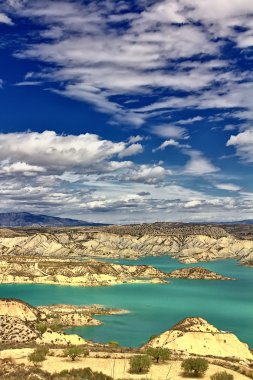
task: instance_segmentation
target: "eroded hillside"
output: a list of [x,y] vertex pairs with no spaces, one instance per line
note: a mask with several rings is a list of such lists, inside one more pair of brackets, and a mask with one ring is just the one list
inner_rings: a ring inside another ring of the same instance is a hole
[[0,230],[0,252],[2,256],[38,256],[63,258],[80,256],[85,257],[134,258],[151,255],[169,255],[178,259],[183,262],[190,263],[228,258],[235,258],[244,263],[251,263],[253,259],[253,241],[252,234],[253,226],[225,226],[160,223],[139,225],[74,228],[36,228]]

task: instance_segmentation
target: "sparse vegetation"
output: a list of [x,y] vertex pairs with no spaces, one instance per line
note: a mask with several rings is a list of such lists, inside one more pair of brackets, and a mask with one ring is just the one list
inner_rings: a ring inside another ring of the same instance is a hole
[[182,368],[185,376],[194,377],[202,377],[208,368],[208,362],[206,359],[200,358],[188,358],[183,361],[181,365]]
[[116,341],[109,341],[108,344],[110,348],[114,349],[119,347],[119,343]]
[[112,380],[112,377],[106,375],[101,372],[92,371],[90,368],[75,369],[62,371],[59,373],[51,374],[37,367],[28,367],[22,364],[18,365],[10,359],[5,359],[0,362],[0,380],[15,380],[19,379],[26,380],[84,380]]
[[233,380],[234,378],[235,377],[231,374],[228,374],[225,370],[224,372],[220,372],[216,373],[215,374],[211,376],[211,380]]
[[156,362],[157,363],[159,363],[159,361],[164,361],[169,359],[170,357],[170,350],[166,348],[158,347],[157,348],[149,347],[146,351],[147,355],[151,356]]
[[75,359],[81,356],[85,357],[89,355],[89,351],[86,349],[82,347],[76,346],[71,346],[73,347],[66,348],[64,352],[64,354],[66,357],[70,357],[72,361],[73,361],[77,360]]
[[48,349],[47,347],[43,346],[37,348],[28,356],[28,360],[34,364],[35,366],[39,366],[43,361],[45,361],[47,355],[49,350]]
[[130,368],[129,372],[132,373],[138,374],[142,373],[146,373],[149,371],[151,364],[151,358],[147,355],[135,355],[137,356],[133,356],[130,360]]

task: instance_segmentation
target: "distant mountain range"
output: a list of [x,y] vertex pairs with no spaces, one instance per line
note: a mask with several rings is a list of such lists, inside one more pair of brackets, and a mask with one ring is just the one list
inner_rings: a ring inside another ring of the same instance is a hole
[[29,212],[11,212],[9,213],[0,213],[0,227],[21,227],[30,226],[34,227],[45,226],[59,227],[70,226],[99,226],[104,224],[94,223],[86,221],[65,218],[55,217],[46,215],[27,213]]
[[225,222],[221,222],[218,224],[253,224],[253,219],[248,219],[246,220],[235,221]]

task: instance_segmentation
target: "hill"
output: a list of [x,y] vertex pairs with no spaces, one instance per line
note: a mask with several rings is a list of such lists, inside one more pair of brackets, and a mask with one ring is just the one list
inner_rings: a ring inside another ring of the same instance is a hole
[[204,356],[220,357],[227,358],[252,359],[253,357],[247,345],[239,340],[235,335],[230,332],[221,331],[203,319],[198,317],[190,317],[192,318],[187,318],[177,324],[167,331],[149,341],[145,348],[150,347],[161,347],[183,352],[188,354],[192,354]]

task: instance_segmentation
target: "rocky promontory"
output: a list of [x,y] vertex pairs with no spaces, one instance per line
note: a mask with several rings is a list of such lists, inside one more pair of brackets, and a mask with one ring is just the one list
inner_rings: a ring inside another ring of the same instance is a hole
[[124,265],[94,260],[75,261],[65,260],[47,260],[39,258],[12,257],[0,261],[0,283],[28,283],[68,285],[93,287],[94,286],[106,286],[117,285],[127,283],[166,283],[167,274],[151,266],[143,265]]
[[197,280],[201,279],[202,280],[232,280],[232,278],[221,275],[215,272],[214,272],[202,267],[191,267],[189,268],[183,268],[172,271],[173,272],[168,273],[168,278],[190,279]]

